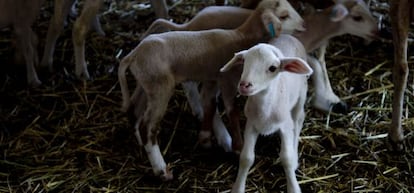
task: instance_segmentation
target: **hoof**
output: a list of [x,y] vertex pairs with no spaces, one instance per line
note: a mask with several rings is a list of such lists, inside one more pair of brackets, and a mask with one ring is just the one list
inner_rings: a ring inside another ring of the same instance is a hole
[[341,101],[337,103],[332,106],[332,112],[342,114],[347,114],[349,111],[348,105],[345,102]]
[[32,88],[36,88],[40,86],[41,84],[42,86],[42,82],[40,80],[36,79],[33,80],[28,82],[28,85]]
[[171,171],[167,170],[166,172],[160,175],[160,179],[164,182],[170,181],[173,180],[173,175]]
[[240,154],[242,150],[243,144],[239,143],[232,143],[232,148],[234,153],[236,154]]
[[211,132],[207,131],[200,131],[199,136],[199,143],[202,147],[206,149],[210,149],[212,146],[212,139],[211,141],[212,136]]
[[80,80],[91,80],[90,76],[87,70],[83,71],[76,71],[76,73],[75,73],[77,78]]
[[403,139],[402,141],[393,141],[389,136],[388,138],[388,148],[392,153],[396,153],[399,154],[403,153],[405,148],[403,147],[405,147]]

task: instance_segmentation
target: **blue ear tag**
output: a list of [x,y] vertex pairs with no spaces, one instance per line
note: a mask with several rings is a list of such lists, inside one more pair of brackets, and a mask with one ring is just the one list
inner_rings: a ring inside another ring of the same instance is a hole
[[275,37],[275,33],[273,23],[269,23],[268,26],[269,31],[272,38]]

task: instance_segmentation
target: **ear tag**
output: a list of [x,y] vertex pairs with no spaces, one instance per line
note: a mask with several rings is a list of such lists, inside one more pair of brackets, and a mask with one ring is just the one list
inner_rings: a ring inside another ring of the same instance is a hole
[[273,38],[275,37],[275,33],[273,23],[269,23],[268,26],[269,31],[272,39]]

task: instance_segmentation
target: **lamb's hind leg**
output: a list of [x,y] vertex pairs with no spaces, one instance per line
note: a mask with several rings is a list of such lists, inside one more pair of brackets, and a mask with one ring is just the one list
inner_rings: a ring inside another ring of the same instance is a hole
[[138,129],[137,136],[141,141],[147,153],[148,158],[151,164],[153,171],[155,175],[160,177],[164,181],[168,181],[173,179],[173,173],[168,169],[160,150],[158,143],[158,135],[159,131],[158,124],[167,110],[168,102],[174,90],[174,85],[171,86],[161,88],[153,88],[150,90],[144,88],[145,90],[147,102],[147,107],[143,116],[141,123],[137,125]]

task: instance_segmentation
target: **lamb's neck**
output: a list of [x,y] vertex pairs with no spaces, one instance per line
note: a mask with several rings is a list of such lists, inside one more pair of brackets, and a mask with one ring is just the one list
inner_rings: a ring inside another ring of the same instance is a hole
[[240,34],[241,38],[245,40],[246,41],[258,42],[258,40],[261,42],[267,42],[270,38],[270,37],[267,31],[264,27],[264,25],[261,19],[260,12],[258,11],[253,11],[251,15],[247,18],[245,22],[235,30]]
[[297,32],[293,35],[300,40],[303,44],[307,52],[311,52],[318,48],[323,44],[333,37],[343,34],[340,29],[341,22],[334,22],[330,20],[329,15],[331,12],[331,7],[322,11],[320,11],[305,17],[304,20],[305,20],[306,30],[302,32]]

